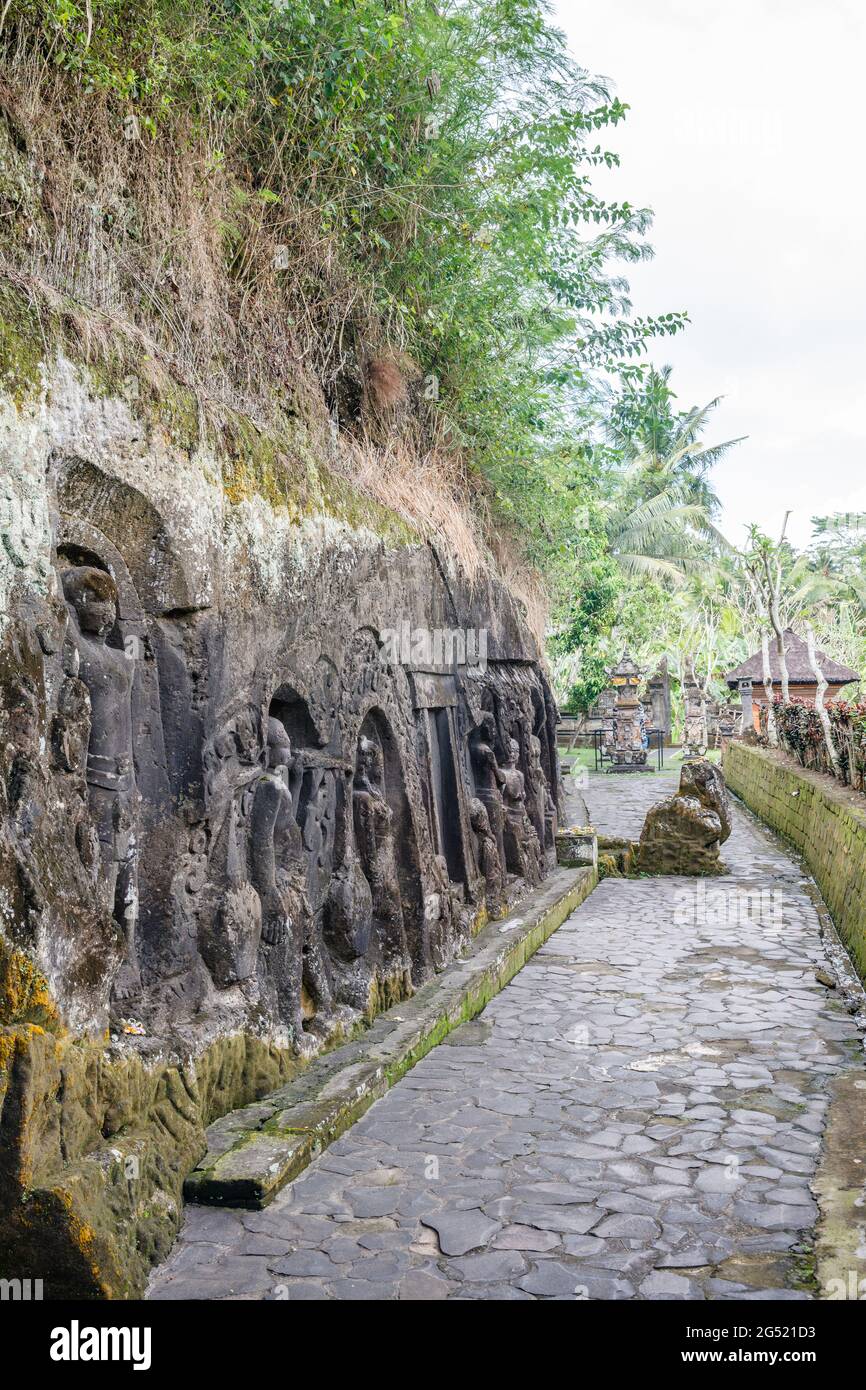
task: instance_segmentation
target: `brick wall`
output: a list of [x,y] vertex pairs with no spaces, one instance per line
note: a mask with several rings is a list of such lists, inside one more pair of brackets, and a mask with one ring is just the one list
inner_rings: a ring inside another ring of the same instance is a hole
[[861,978],[866,982],[866,796],[835,783],[829,776],[801,768],[784,754],[731,741],[724,746],[723,769],[730,790],[740,797],[760,818],[791,841],[803,855],[821,891],[839,933],[848,948]]

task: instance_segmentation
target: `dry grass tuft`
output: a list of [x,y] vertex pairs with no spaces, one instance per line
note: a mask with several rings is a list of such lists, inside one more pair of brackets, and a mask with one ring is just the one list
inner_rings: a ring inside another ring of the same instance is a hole
[[195,394],[201,428],[221,429],[233,415],[244,415],[266,432],[297,416],[324,436],[335,423],[340,427],[336,457],[348,482],[404,519],[472,583],[483,573],[500,573],[521,599],[534,634],[543,632],[545,605],[541,581],[515,558],[515,545],[496,531],[489,492],[419,393],[420,369],[406,356],[399,328],[384,321],[374,305],[372,289],[350,273],[306,189],[287,187],[277,209],[262,202],[250,186],[248,170],[223,158],[232,138],[218,123],[196,134],[178,119],[148,139],[127,139],[115,108],[97,93],[85,93],[47,61],[11,44],[0,78],[0,149],[9,148],[13,162],[0,224],[0,272],[56,323],[78,356],[133,373],[159,395],[175,380]]
[[452,568],[462,571],[471,585],[487,574],[500,579],[523,608],[527,624],[543,656],[550,601],[540,573],[520,559],[517,545],[493,524],[488,491],[483,480],[470,473],[460,453],[441,447],[422,451],[408,439],[394,439],[382,447],[366,438],[349,442],[343,452],[343,464],[348,480],[361,492],[391,509],[429,542]]
[[500,533],[494,536],[492,543],[496,572],[524,609],[527,625],[538,645],[541,654],[545,652],[545,637],[550,611],[550,599],[542,577],[538,570],[523,561],[515,544]]
[[365,439],[349,442],[343,454],[348,478],[359,490],[392,510],[428,541],[452,564],[460,568],[472,584],[481,574],[492,569],[492,555],[485,541],[474,489],[458,456],[435,448],[422,453],[404,439],[394,440],[380,447]]
[[407,398],[407,386],[402,373],[394,361],[386,358],[373,358],[366,365],[365,376],[367,389],[374,408],[380,412],[391,410],[405,402]]

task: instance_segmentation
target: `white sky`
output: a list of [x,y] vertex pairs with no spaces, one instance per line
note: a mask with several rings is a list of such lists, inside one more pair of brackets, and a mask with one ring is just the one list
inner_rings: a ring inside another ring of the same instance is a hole
[[593,181],[602,195],[654,208],[654,260],[629,271],[635,313],[687,309],[692,321],[682,334],[656,343],[651,358],[674,365],[672,383],[683,408],[723,395],[708,442],[745,434],[750,438],[719,464],[714,476],[724,506],[722,530],[739,545],[751,519],[776,536],[786,508],[794,509],[787,532],[796,545],[809,541],[811,515],[866,508],[866,118],[866,3],[855,0],[555,0],[554,16],[581,67],[612,79],[617,95],[632,107],[625,122],[599,139],[622,156],[622,167]]

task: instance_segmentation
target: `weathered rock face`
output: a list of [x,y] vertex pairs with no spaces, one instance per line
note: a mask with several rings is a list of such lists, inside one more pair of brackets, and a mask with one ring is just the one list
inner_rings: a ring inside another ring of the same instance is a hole
[[637,872],[694,875],[720,872],[719,849],[731,832],[727,792],[721,770],[707,759],[696,759],[683,763],[678,792],[657,803],[648,813],[632,861],[632,867]]
[[[247,1102],[324,1044],[338,1039],[447,965],[486,912],[497,913],[554,861],[558,779],[554,704],[535,648],[507,591],[490,579],[471,589],[443,569],[432,549],[378,518],[377,529],[333,514],[324,500],[304,510],[238,486],[238,467],[214,450],[178,448],[163,430],[145,427],[120,397],[100,397],[62,360],[38,401],[0,408],[0,721],[0,1235],[25,1263],[49,1227],[62,1268],[86,1269],[94,1292],[115,1292],[141,1284],[142,1261],[170,1241],[182,1173],[198,1158],[203,1126],[229,1106]],[[142,1144],[133,1185],[109,1184],[114,1216],[93,1217],[93,1174],[109,1171],[121,1132]],[[130,1275],[110,1246],[123,1222],[128,1250],[146,1251]],[[15,1203],[38,1190],[27,1231]]]
[[681,769],[679,794],[693,797],[718,816],[721,825],[720,844],[725,842],[730,836],[731,828],[729,800],[724,776],[719,765],[705,758],[686,761]]

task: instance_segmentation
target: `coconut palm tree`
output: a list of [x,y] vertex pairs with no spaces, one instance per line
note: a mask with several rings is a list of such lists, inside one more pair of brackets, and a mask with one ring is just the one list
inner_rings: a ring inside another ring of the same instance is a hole
[[630,473],[639,475],[645,492],[649,495],[665,490],[672,478],[683,483],[690,501],[702,504],[712,518],[719,513],[719,500],[709,480],[711,470],[744,436],[708,446],[701,441],[710,417],[723,398],[718,396],[700,407],[694,407],[684,412],[675,412],[670,405],[675,396],[669,385],[672,368],[667,364],[659,369],[650,368],[644,385],[639,392],[631,391],[612,412],[607,432],[609,441],[624,460]]
[[650,496],[642,497],[629,488],[613,498],[606,509],[608,547],[623,572],[630,576],[643,576],[674,585],[680,584],[688,574],[696,572],[704,565],[710,548],[706,536],[715,531],[706,508],[703,504],[686,500],[682,486],[677,482],[670,482],[666,487]]
[[626,574],[642,574],[674,584],[705,566],[708,556],[726,553],[731,548],[714,523],[721,505],[709,478],[713,466],[742,439],[733,439],[711,446],[701,442],[710,416],[721,397],[679,414],[671,410],[670,366],[650,370],[640,394],[630,393],[612,413],[607,437],[626,464],[617,474],[607,509],[609,548]]

